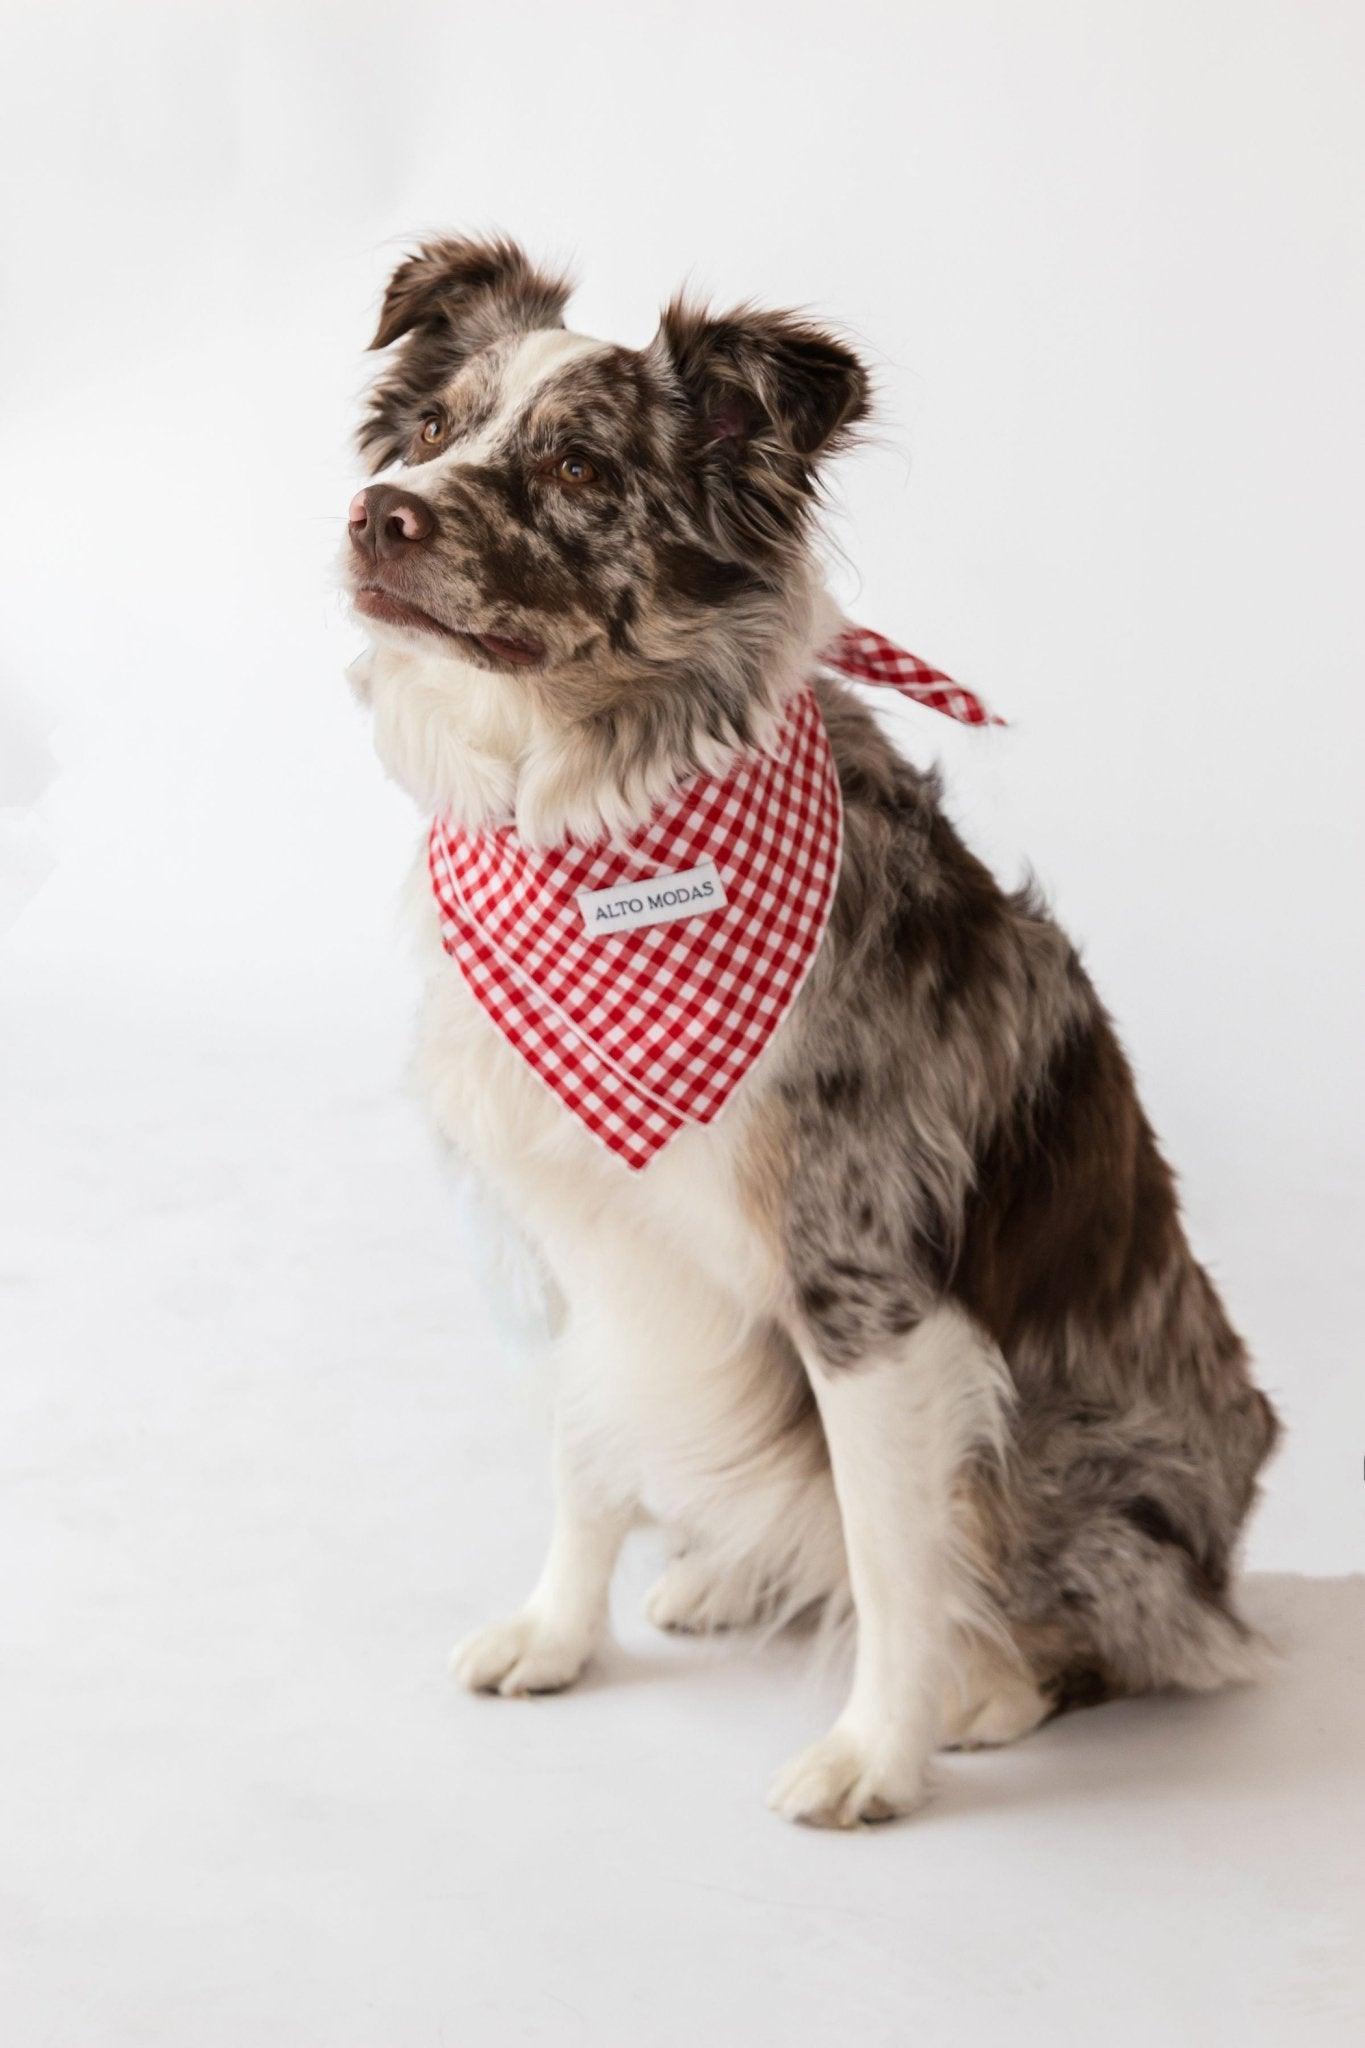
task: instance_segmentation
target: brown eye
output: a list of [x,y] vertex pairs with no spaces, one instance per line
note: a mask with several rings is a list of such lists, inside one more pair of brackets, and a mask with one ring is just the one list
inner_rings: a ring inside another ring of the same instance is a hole
[[419,436],[424,443],[435,444],[443,437],[443,423],[439,415],[430,414],[423,417],[420,425]]
[[558,463],[555,473],[558,480],[569,485],[582,485],[591,483],[596,480],[597,472],[593,465],[584,458],[577,456],[567,456]]

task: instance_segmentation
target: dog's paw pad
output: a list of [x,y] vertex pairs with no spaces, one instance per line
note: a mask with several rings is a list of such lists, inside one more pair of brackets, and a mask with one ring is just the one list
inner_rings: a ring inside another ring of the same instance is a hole
[[458,1644],[450,1656],[450,1671],[458,1682],[471,1691],[495,1693],[504,1697],[561,1691],[574,1683],[586,1662],[589,1646],[556,1634],[534,1615],[520,1614],[475,1631]]
[[848,1829],[860,1824],[887,1821],[909,1813],[923,1803],[927,1790],[923,1768],[879,1753],[876,1747],[847,1731],[837,1728],[789,1762],[773,1781],[768,1797],[769,1806],[782,1817],[813,1826]]

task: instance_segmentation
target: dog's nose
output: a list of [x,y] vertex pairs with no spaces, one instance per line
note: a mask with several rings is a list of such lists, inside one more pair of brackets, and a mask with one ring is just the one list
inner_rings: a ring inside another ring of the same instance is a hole
[[351,502],[348,518],[351,543],[372,560],[388,559],[426,541],[435,530],[435,519],[429,506],[418,497],[390,486],[376,485],[359,491]]

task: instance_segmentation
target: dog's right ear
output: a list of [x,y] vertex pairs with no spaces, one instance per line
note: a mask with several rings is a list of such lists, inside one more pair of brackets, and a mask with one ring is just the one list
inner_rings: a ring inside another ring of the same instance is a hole
[[537,270],[517,244],[504,239],[484,241],[444,238],[427,242],[399,266],[389,281],[371,349],[392,350],[369,400],[356,440],[372,474],[400,458],[408,447],[432,396],[474,352],[501,337],[561,326],[570,286],[563,277]]
[[517,244],[502,237],[487,241],[441,238],[425,244],[397,268],[389,282],[371,349],[384,349],[416,328],[438,333],[465,354],[502,334],[560,326],[570,287],[565,277],[538,271]]

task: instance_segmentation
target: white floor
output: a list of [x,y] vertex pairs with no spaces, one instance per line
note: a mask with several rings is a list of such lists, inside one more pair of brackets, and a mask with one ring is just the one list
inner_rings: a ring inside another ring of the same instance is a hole
[[[576,1694],[532,1703],[467,1700],[444,1677],[449,1641],[521,1594],[536,1564],[545,1507],[536,1400],[501,1355],[436,1165],[397,1086],[390,1032],[128,1023],[87,1035],[69,990],[25,1007],[4,1062],[0,1572],[0,2038],[21,2048],[468,2048],[942,2044],[1355,2044],[1365,2015],[1365,1578],[1255,1571],[1246,1602],[1284,1647],[1284,1670],[1256,1693],[1134,1704],[1068,1718],[1014,1753],[945,1759],[937,1801],[912,1823],[844,1839],[783,1827],[761,1803],[767,1775],[830,1711],[829,1683],[806,1670],[799,1648],[665,1642],[638,1619],[651,1561],[643,1539],[622,1577],[618,1649]],[[1281,1507],[1268,1524],[1290,1562],[1295,1514]]]

